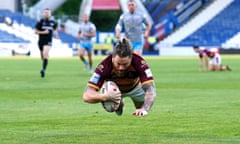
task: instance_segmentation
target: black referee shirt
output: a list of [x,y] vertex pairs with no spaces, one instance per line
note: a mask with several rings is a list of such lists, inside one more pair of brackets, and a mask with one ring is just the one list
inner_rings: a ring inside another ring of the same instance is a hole
[[50,32],[47,34],[39,34],[39,42],[51,42],[52,40],[53,31],[57,29],[57,23],[53,20],[46,19],[42,19],[36,24],[35,28],[40,31],[48,30]]

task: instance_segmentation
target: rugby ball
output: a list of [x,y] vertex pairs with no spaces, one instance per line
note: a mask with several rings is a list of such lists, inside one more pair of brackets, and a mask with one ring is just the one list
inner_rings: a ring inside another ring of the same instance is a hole
[[[115,82],[111,81],[106,81],[101,88],[100,93],[106,94],[107,93],[115,92],[120,91],[119,88]],[[120,99],[119,102],[107,101],[102,102],[102,105],[104,109],[108,112],[113,112],[117,110],[120,104]]]

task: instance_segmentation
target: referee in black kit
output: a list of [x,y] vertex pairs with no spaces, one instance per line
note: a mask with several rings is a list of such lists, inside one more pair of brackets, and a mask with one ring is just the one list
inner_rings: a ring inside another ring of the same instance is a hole
[[51,20],[51,10],[47,8],[43,10],[43,17],[40,21],[39,20],[35,26],[35,33],[39,35],[38,46],[39,46],[42,62],[42,68],[40,72],[42,78],[45,77],[45,73],[48,63],[48,54],[50,49],[52,45],[52,37],[54,32],[55,37],[58,38],[57,23],[53,20]]

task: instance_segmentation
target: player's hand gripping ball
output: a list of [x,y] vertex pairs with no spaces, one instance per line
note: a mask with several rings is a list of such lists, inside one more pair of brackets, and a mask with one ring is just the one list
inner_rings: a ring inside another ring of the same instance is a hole
[[111,81],[106,81],[108,82],[105,82],[101,88],[100,93],[108,95],[108,100],[107,100],[103,102],[102,101],[102,105],[107,112],[113,112],[117,110],[120,104],[121,98],[121,93],[119,89],[119,88],[115,82]]

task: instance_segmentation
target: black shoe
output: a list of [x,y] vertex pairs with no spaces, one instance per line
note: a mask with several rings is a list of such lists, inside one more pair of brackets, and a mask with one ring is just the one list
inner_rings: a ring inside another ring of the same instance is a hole
[[124,104],[122,99],[118,108],[115,112],[118,116],[121,116],[123,112],[123,110]]
[[227,65],[226,68],[228,71],[232,71],[232,68],[231,70],[230,66]]
[[42,70],[40,72],[42,78],[45,77],[45,72],[46,71]]

